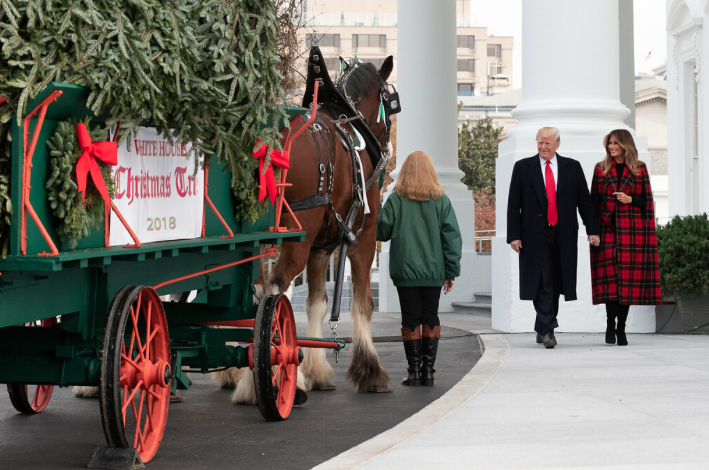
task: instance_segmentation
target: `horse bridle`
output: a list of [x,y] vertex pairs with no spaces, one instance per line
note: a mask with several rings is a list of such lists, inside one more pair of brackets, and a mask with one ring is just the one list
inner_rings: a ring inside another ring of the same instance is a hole
[[[377,73],[380,83],[379,90],[380,106],[383,106],[385,117],[384,123],[386,131],[386,139],[383,149],[378,138],[372,134],[379,146],[379,150],[383,158],[388,161],[389,157],[389,148],[391,128],[391,115],[399,113],[401,110],[399,95],[395,87],[387,82]],[[354,101],[347,93],[347,81],[355,70],[364,63],[360,62],[355,62],[348,67],[336,85],[348,103],[356,112],[367,128],[371,130],[371,125],[356,106],[361,99],[361,97]],[[381,107],[377,109],[377,114],[381,113]],[[390,86],[393,92],[389,90]],[[351,117],[348,121],[352,121]]]

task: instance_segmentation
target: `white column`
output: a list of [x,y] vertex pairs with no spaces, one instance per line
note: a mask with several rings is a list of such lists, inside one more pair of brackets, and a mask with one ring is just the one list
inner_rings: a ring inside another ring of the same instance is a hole
[[[613,129],[628,128],[624,121],[630,112],[620,101],[619,42],[619,0],[564,0],[523,0],[523,61],[524,75],[523,102],[513,113],[520,123],[508,132],[509,139],[499,145],[496,179],[496,214],[497,236],[493,242],[493,328],[510,332],[533,331],[535,312],[531,301],[519,301],[518,257],[506,243],[506,217],[509,186],[513,166],[516,161],[536,154],[535,136],[539,127],[552,126],[560,128],[561,142],[558,154],[579,160],[590,186],[593,166],[604,158],[603,137]],[[606,328],[604,306],[592,306],[589,252],[584,226],[580,220],[577,291],[579,300],[568,303],[561,301],[559,316],[559,331],[602,331]],[[627,329],[636,332],[655,332],[654,307],[632,307]],[[650,160],[645,138],[635,138],[641,159],[650,167]]]
[[[457,91],[456,2],[452,0],[439,1],[425,0],[399,1],[398,16],[398,89],[402,103],[402,111],[397,120],[397,169],[391,174],[395,178],[407,155],[416,150],[426,151],[432,158],[439,180],[452,202],[463,236],[463,248],[462,271],[453,292],[441,298],[440,312],[452,311],[451,303],[455,301],[473,301],[473,292],[491,289],[488,275],[478,280],[475,275],[476,256],[474,246],[474,205],[471,192],[461,181],[464,175],[458,168],[457,137]],[[387,242],[380,256],[380,311],[400,312],[397,293],[388,275],[389,247]]]

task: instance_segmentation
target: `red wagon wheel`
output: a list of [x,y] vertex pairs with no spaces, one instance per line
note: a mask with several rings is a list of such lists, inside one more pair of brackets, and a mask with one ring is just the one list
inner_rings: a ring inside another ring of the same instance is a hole
[[163,436],[169,404],[170,364],[169,338],[167,323],[161,300],[153,288],[128,286],[117,293],[112,302],[107,320],[102,343],[100,370],[100,405],[104,433],[109,447],[135,447],[143,462],[149,462],[157,451]]
[[[53,391],[54,385],[36,385],[32,394],[29,392],[27,384],[20,384],[14,383],[12,384],[7,384],[8,393],[13,407],[19,412],[27,414],[33,414],[41,412],[45,409],[49,402]],[[44,320],[27,323],[25,327],[51,327],[57,323],[56,317],[52,317]],[[30,394],[32,398],[30,402]]]
[[264,298],[259,306],[255,320],[253,345],[248,353],[253,370],[257,400],[261,413],[265,419],[275,421],[287,419],[292,409],[296,390],[297,368],[304,356],[297,344],[296,326],[291,305],[286,295],[269,295]]

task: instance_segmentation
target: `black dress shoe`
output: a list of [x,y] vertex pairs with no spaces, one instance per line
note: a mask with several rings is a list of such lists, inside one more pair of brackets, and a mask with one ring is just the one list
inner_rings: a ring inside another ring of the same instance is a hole
[[554,348],[557,344],[557,342],[553,333],[554,332],[549,332],[543,336],[543,343],[545,348],[550,349]]
[[541,334],[537,333],[536,336],[536,343],[538,344],[542,344],[544,341],[543,336]]

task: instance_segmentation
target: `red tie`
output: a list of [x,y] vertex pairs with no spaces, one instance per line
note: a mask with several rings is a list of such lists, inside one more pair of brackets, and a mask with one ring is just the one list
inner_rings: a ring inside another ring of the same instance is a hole
[[556,194],[556,191],[554,177],[549,160],[546,163],[545,175],[546,185],[546,190],[548,202],[548,223],[553,226],[557,225],[558,220]]

